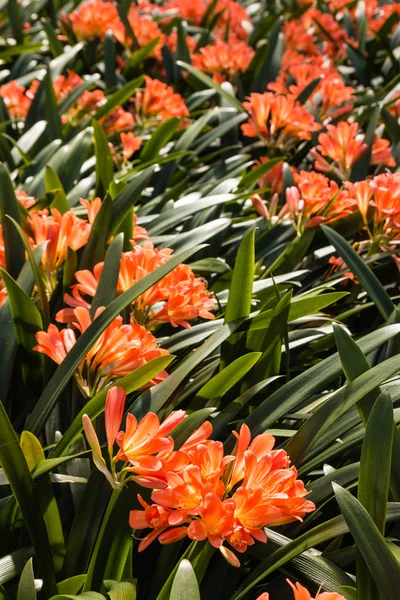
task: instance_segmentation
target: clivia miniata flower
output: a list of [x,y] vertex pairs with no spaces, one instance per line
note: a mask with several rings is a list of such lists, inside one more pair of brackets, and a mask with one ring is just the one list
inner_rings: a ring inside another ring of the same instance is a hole
[[[135,300],[132,306],[132,317],[135,322],[148,327],[169,322],[175,327],[179,325],[190,328],[189,321],[199,317],[209,319],[216,318],[210,311],[214,306],[214,301],[211,295],[207,290],[204,280],[195,276],[192,270],[188,265],[180,264],[156,284],[152,286]],[[149,240],[141,246],[133,242],[133,249],[122,254],[116,293],[121,293],[127,290],[138,281],[170,260],[173,251],[166,248],[157,250]],[[82,306],[89,309],[91,299],[95,295],[100,278],[104,263],[98,263],[92,272],[88,270],[76,271],[75,276],[78,283],[72,286],[72,295],[65,294],[65,303],[71,307]],[[60,311],[59,316],[64,322],[69,322],[73,310],[68,308]]]
[[[156,338],[143,327],[137,324],[124,324],[122,318],[118,315],[97,339],[77,368],[75,378],[83,394],[89,398],[110,385],[117,379],[126,376],[156,357],[169,353],[159,347]],[[70,312],[68,320],[72,326],[60,330],[53,324],[49,325],[48,331],[39,331],[36,335],[37,345],[33,349],[48,355],[56,364],[61,364],[64,359],[76,342],[76,331],[83,333],[91,325],[92,321],[89,310],[83,307],[77,307]],[[168,373],[162,371],[149,383],[152,385],[166,378]],[[95,317],[99,315],[104,308],[97,309]]]
[[[292,589],[294,597],[294,600],[345,600],[344,596],[340,595],[339,593],[333,592],[324,592],[322,593],[318,592],[314,599],[308,591],[308,590],[299,583],[294,584],[287,579],[288,583]],[[270,600],[270,595],[266,592],[257,597],[257,600]]]

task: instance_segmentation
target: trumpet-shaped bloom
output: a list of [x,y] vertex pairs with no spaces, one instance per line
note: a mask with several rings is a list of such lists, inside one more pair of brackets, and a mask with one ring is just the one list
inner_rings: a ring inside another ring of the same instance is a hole
[[126,430],[119,432],[116,438],[117,443],[120,449],[115,457],[115,461],[121,460],[129,462],[132,469],[140,473],[159,470],[162,465],[157,457],[151,455],[163,452],[171,452],[173,449],[173,440],[168,434],[185,418],[186,414],[184,411],[177,411],[172,413],[161,426],[157,415],[153,413],[149,413],[138,423],[136,418],[130,412],[127,416],[126,425]]
[[303,231],[305,227],[314,227],[323,222],[327,223],[332,222],[352,213],[357,207],[357,202],[348,189],[340,189],[336,182],[314,171],[302,171],[294,176],[297,187],[292,186],[286,189],[286,205],[280,213],[289,215],[292,220],[294,225],[299,232]]
[[[196,278],[188,265],[181,264],[136,299],[132,307],[132,316],[135,321],[150,326],[168,322],[175,326],[180,325],[189,328],[189,321],[199,317],[213,320],[214,316],[209,310],[214,307],[214,300],[206,288],[205,283],[201,278]],[[141,279],[167,262],[171,258],[172,250],[166,249],[156,250],[151,242],[147,241],[141,246],[135,244],[133,250],[122,254],[117,287],[117,293],[124,292]],[[94,268],[93,272],[86,270],[76,272],[75,276],[78,282],[72,288],[72,296],[66,293],[65,302],[72,307],[82,306],[88,308],[90,299],[95,295],[100,278],[104,263],[98,263]],[[67,323],[72,313],[71,309],[65,309],[59,312],[59,318]],[[137,227],[134,235],[144,237],[144,232],[142,228]]]
[[318,593],[315,597],[315,599],[312,598],[310,594],[305,587],[303,587],[300,583],[292,584],[288,579],[287,582],[291,587],[293,591],[294,596],[294,600],[345,600],[343,596],[335,592],[331,593],[332,592],[328,592]]
[[[287,580],[288,584],[291,586],[294,596],[294,600],[345,600],[343,596],[335,592],[328,592],[318,593],[315,599],[311,597],[311,595],[306,588],[299,583],[294,584]],[[257,600],[269,600],[269,593],[265,592],[259,596],[258,596]]]
[[107,30],[117,27],[119,20],[118,10],[113,2],[100,0],[90,0],[80,5],[76,10],[70,13],[68,17],[63,16],[64,20],[69,19],[73,30],[78,40],[85,40],[97,37],[103,39]]
[[[156,340],[152,334],[140,325],[129,325],[123,324],[122,317],[117,316],[98,338],[77,368],[75,375],[78,384],[85,395],[91,397],[117,379],[128,375],[154,358],[169,353],[159,347]],[[51,323],[47,332],[41,331],[36,334],[37,345],[33,349],[45,354],[58,364],[62,362],[67,354],[76,343],[76,330],[82,333],[91,325],[92,321],[88,308],[78,307],[73,310],[70,318],[71,326],[60,331]],[[149,383],[151,385],[166,378],[167,373],[163,370]],[[100,307],[96,312],[96,316],[104,309]]]
[[[345,121],[341,121],[337,126],[331,125],[327,125],[327,132],[319,135],[318,139],[319,143],[315,150],[310,151],[315,160],[315,168],[321,171],[329,172],[334,171],[341,179],[348,179],[352,167],[365,153],[368,147],[364,140],[364,136],[359,129],[357,123],[349,123]],[[378,165],[395,166],[395,162],[390,150],[390,142],[380,138],[376,133],[372,147],[371,162],[372,165]],[[333,163],[329,163],[324,157],[331,159]]]
[[200,70],[212,74],[213,79],[217,82],[220,83],[226,80],[231,80],[237,73],[241,73],[246,71],[255,53],[253,49],[244,42],[236,42],[229,43],[219,40],[214,43],[200,48],[199,54],[193,55],[193,65]]
[[56,283],[56,271],[66,259],[68,247],[75,251],[81,248],[87,243],[91,229],[91,225],[84,219],[80,219],[73,210],[62,214],[56,209],[51,209],[51,216],[45,211],[35,211],[28,216],[27,221],[28,226],[31,231],[31,243],[34,248],[45,242],[46,246],[42,259],[42,266],[48,291],[52,292]]
[[25,119],[29,110],[34,94],[34,87],[28,90],[23,86],[18,85],[17,81],[11,81],[8,83],[0,86],[0,95],[3,99],[8,112],[11,118],[19,120]]
[[137,121],[144,126],[149,126],[156,125],[160,122],[173,117],[183,118],[189,116],[189,113],[183,98],[180,94],[174,92],[173,88],[159,80],[145,76],[145,86],[144,90],[138,90],[133,98],[133,104]]
[[275,94],[271,92],[265,92],[264,94],[252,93],[248,99],[242,104],[250,116],[249,121],[241,126],[243,134],[249,137],[259,137],[268,145],[280,148],[287,148],[293,145],[296,141],[311,139],[311,134],[321,128],[309,111],[296,100],[294,96]]

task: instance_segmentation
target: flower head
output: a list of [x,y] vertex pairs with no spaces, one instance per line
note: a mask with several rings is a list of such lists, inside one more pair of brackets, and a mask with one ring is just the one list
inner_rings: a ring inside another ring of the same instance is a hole
[[[132,307],[132,316],[138,323],[152,326],[162,323],[168,322],[175,326],[180,325],[189,328],[189,321],[199,317],[213,319],[214,315],[208,311],[214,307],[214,301],[210,293],[206,289],[204,281],[200,278],[196,278],[188,265],[181,264],[135,300]],[[149,240],[141,246],[135,244],[133,250],[122,254],[117,287],[117,292],[123,292],[127,290],[138,281],[164,264],[171,258],[172,251],[165,248],[157,251]],[[78,282],[72,288],[72,296],[66,293],[65,301],[70,307],[83,306],[87,308],[91,305],[84,297],[94,298],[103,267],[103,263],[98,263],[94,268],[93,273],[87,270],[76,272],[75,276]],[[59,313],[63,321],[68,321],[72,309],[65,309]],[[134,232],[143,238],[145,233],[140,227]]]
[[138,122],[145,125],[156,124],[172,117],[176,117],[181,118],[189,116],[189,112],[181,95],[174,92],[172,87],[156,79],[145,76],[145,87],[143,91],[137,91],[133,99],[135,112]]
[[[75,373],[75,378],[81,390],[86,396],[91,397],[114,382],[118,378],[128,375],[154,358],[169,353],[159,347],[153,335],[143,327],[136,324],[128,325],[123,323],[122,317],[118,316],[108,326],[98,338],[79,365]],[[36,334],[37,345],[33,349],[45,354],[58,364],[62,362],[67,354],[76,343],[76,331],[82,334],[93,323],[88,308],[78,307],[72,310],[69,319],[71,326],[60,331],[54,324],[50,324],[48,331],[41,331]],[[162,371],[149,383],[151,385],[166,378],[166,372]],[[97,316],[103,309],[99,308],[96,313]]]
[[243,105],[250,115],[248,122],[241,126],[244,135],[251,137],[259,137],[268,145],[281,148],[287,148],[293,145],[296,141],[311,139],[312,132],[317,131],[321,127],[315,120],[312,114],[291,95],[284,95],[265,92],[264,94],[252,93],[248,99]]
[[226,79],[231,80],[235,75],[246,71],[254,55],[254,50],[245,43],[240,41],[229,43],[219,40],[214,43],[200,48],[199,54],[193,55],[193,65],[200,70],[212,74],[213,79],[219,83],[225,81]]

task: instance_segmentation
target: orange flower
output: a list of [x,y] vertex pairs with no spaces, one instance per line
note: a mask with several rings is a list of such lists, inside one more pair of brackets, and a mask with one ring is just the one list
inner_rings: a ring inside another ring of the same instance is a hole
[[69,70],[67,76],[59,75],[55,80],[53,84],[54,89],[56,97],[58,102],[62,101],[65,98],[77,87],[84,81],[78,74],[74,72]]
[[352,213],[357,208],[357,203],[350,193],[347,189],[340,189],[335,181],[330,180],[321,174],[314,171],[302,171],[295,175],[295,181],[298,187],[293,186],[286,189],[286,204],[279,216],[289,215],[297,231],[300,233],[307,227],[314,227],[318,225],[322,222],[329,223],[334,221]]
[[354,97],[354,88],[345,85],[343,78],[337,70],[329,64],[324,63],[320,64],[318,60],[312,60],[308,64],[303,61],[299,64],[288,64],[286,69],[279,75],[275,82],[269,84],[267,88],[281,94],[291,94],[296,98],[313,81],[319,76],[321,79],[308,101],[311,102],[322,119],[335,117],[351,110],[353,106],[351,101]]
[[263,94],[253,93],[243,105],[250,115],[249,121],[241,126],[244,135],[250,137],[259,137],[268,145],[281,148],[287,148],[291,146],[298,140],[304,140],[311,139],[311,133],[318,130],[321,126],[315,122],[314,118],[310,112],[290,95],[279,95],[268,91]]
[[202,71],[212,74],[213,78],[216,82],[221,83],[227,79],[230,80],[238,73],[246,71],[255,53],[253,49],[244,42],[238,41],[229,44],[223,41],[218,40],[214,43],[200,48],[200,54],[193,55],[193,66]]
[[78,40],[85,40],[97,37],[103,39],[107,30],[118,27],[119,18],[117,9],[113,2],[100,0],[90,0],[82,4],[67,17],[63,18],[69,18],[73,30]]
[[171,413],[161,426],[157,415],[151,412],[146,415],[139,424],[134,416],[128,412],[126,423],[126,432],[120,431],[116,437],[117,443],[120,449],[114,459],[114,461],[122,460],[130,463],[130,470],[138,473],[145,472],[158,471],[162,465],[157,457],[151,455],[163,452],[171,452],[174,444],[172,439],[169,434],[186,416],[185,411],[180,410]]
[[[328,172],[333,171],[342,179],[348,179],[351,168],[367,150],[367,144],[363,142],[364,137],[358,127],[358,123],[349,123],[345,121],[341,121],[337,126],[331,125],[327,125],[327,132],[319,135],[318,139],[319,145],[315,148],[319,151],[313,150],[311,152],[312,156],[316,159],[315,168],[319,170]],[[330,158],[334,162],[333,166],[320,155]]]
[[125,406],[126,394],[124,388],[116,386],[110,388],[107,394],[105,408],[105,426],[109,453],[112,454],[112,449],[118,433],[121,423]]
[[141,147],[142,142],[142,138],[136,136],[131,132],[126,133],[121,133],[120,137],[123,150],[123,157],[125,161],[129,160],[134,153]]
[[[134,510],[130,511],[129,524],[132,529],[142,529],[149,528],[153,531],[142,539],[138,547],[139,552],[143,551],[169,527],[169,517],[173,512],[172,510],[155,504],[151,505],[144,501],[142,497],[138,495],[139,501],[145,510]],[[167,537],[161,538],[165,543],[171,543],[185,537],[187,532],[186,527],[174,529],[170,529]],[[177,534],[177,529],[179,530]]]
[[29,110],[32,101],[33,95],[29,93],[24,86],[19,86],[16,81],[10,81],[9,83],[0,86],[0,95],[3,99],[10,117],[14,118],[18,120],[25,119]]
[[217,494],[209,493],[205,495],[202,508],[199,515],[199,519],[193,520],[189,526],[187,532],[188,537],[193,540],[200,541],[208,539],[213,547],[219,548],[222,546],[224,538],[227,538],[231,533],[233,529],[234,515],[236,504],[232,499],[222,500]]
[[[294,600],[345,600],[343,596],[337,593],[318,593],[315,599],[313,599],[308,591],[300,583],[292,584],[288,579],[287,581],[293,591],[294,596]],[[269,600],[269,593],[265,592],[256,598],[258,600]]]
[[57,209],[52,209],[50,216],[47,211],[34,211],[27,217],[27,223],[31,231],[30,240],[34,248],[45,242],[46,246],[42,259],[42,267],[44,272],[47,289],[50,294],[53,291],[56,284],[56,271],[66,259],[68,247],[75,251],[86,244],[90,234],[91,226],[86,220],[78,218],[74,211],[68,211],[62,215]]
[[[180,264],[166,276],[136,299],[132,307],[132,315],[137,322],[151,326],[166,322],[170,323],[175,327],[179,325],[190,328],[188,321],[199,317],[211,319],[216,317],[208,310],[214,307],[214,301],[210,293],[206,289],[204,281],[200,278],[196,278],[188,265]],[[173,251],[165,248],[160,250],[155,249],[152,243],[148,241],[141,246],[135,244],[134,249],[122,254],[117,287],[117,292],[124,292],[142,278],[167,262]],[[89,308],[89,303],[81,294],[91,297],[95,295],[104,263],[98,263],[94,268],[93,274],[87,270],[75,272],[75,276],[78,282],[72,288],[72,296],[66,294],[64,300],[71,307],[82,306]],[[63,321],[68,321],[71,313],[71,309],[65,309],[58,314]]]
[[[364,141],[364,136],[358,128],[358,124],[341,121],[337,126],[331,125],[327,125],[327,132],[320,134],[318,138],[319,144],[316,149],[311,151],[311,155],[316,159],[315,168],[322,171],[329,172],[333,171],[336,175],[342,179],[348,179],[352,167],[361,157],[366,151],[368,146]],[[395,162],[390,150],[390,142],[380,138],[376,133],[372,148],[371,165],[380,165],[395,166]],[[330,158],[333,162],[333,165],[323,158],[323,156]]]
[[359,181],[354,183],[346,182],[346,187],[349,191],[350,195],[356,200],[359,210],[363,218],[364,222],[366,222],[367,213],[373,193],[373,189],[370,181]]
[[[127,325],[123,323],[122,317],[117,316],[99,337],[77,368],[75,378],[83,394],[90,398],[119,378],[129,374],[154,358],[169,353],[159,348],[157,341],[151,333],[139,325]],[[37,345],[33,349],[45,354],[58,364],[62,362],[67,354],[76,343],[76,329],[82,334],[90,325],[92,321],[88,308],[78,307],[73,310],[69,318],[73,326],[59,331],[55,325],[50,324],[47,332],[41,331],[36,334]],[[168,374],[163,370],[148,384],[151,385],[166,378]],[[104,308],[100,308],[95,312],[97,316]]]
[[373,201],[375,208],[375,216],[374,220],[375,226],[385,230],[386,235],[394,234],[398,234],[400,230],[400,173],[392,173],[388,172],[377,176],[371,181],[371,186],[374,192]]
[[[304,498],[307,493],[302,482],[298,480],[296,468],[290,466],[290,459],[284,450],[273,450],[275,439],[267,434],[259,435],[251,442],[250,431],[245,424],[241,428],[234,456],[224,456],[222,443],[207,440],[210,426],[199,428],[176,454],[187,456],[189,462],[185,463],[181,456],[168,462],[162,452],[154,458],[163,462],[164,486],[157,479],[157,470],[154,479],[158,488],[153,491],[151,498],[160,512],[162,508],[170,511],[162,525],[164,543],[169,543],[177,536],[182,536],[185,530],[189,538],[199,541],[208,539],[214,547],[219,548],[226,559],[234,566],[239,566],[239,562],[234,553],[222,544],[226,541],[239,552],[243,552],[257,540],[266,543],[265,526],[282,524],[298,519],[315,509],[314,504]],[[135,514],[136,523],[141,523],[141,527],[149,526],[144,515]],[[242,481],[231,498],[226,495]],[[175,533],[167,527],[178,527]],[[155,531],[150,536],[153,540],[157,535]],[[174,465],[178,468],[179,472],[173,471]],[[156,461],[150,465],[156,467]],[[167,463],[172,470],[168,471]]]
[[335,592],[334,593],[326,592],[322,593],[318,593],[315,599],[313,599],[308,591],[300,583],[292,584],[288,579],[287,582],[291,587],[293,591],[294,596],[294,600],[345,600],[343,596]]
[[156,125],[157,123],[173,117],[183,118],[189,116],[189,113],[183,98],[180,94],[174,93],[173,88],[157,79],[153,79],[145,75],[145,87],[143,91],[137,91],[133,98],[135,111],[138,122],[145,126]]

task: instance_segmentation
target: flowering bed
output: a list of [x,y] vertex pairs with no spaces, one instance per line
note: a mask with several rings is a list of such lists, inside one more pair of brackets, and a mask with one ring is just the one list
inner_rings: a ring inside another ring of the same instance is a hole
[[373,0],[301,2],[213,0],[119,1],[9,0],[3,4],[0,45],[0,497],[0,599],[177,600],[189,599],[248,600],[398,600],[400,576],[400,411],[399,241],[400,237],[400,4]]

